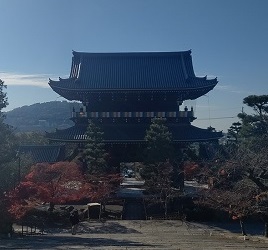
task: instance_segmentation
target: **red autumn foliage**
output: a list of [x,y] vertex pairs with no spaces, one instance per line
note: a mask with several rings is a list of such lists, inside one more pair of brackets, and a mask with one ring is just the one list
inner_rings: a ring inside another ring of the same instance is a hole
[[112,193],[116,191],[122,180],[121,176],[117,174],[113,174],[98,176],[90,176],[90,178],[83,173],[81,166],[73,162],[59,162],[54,164],[42,163],[33,166],[30,172],[18,186],[7,194],[10,204],[9,211],[12,216],[17,219],[21,218],[31,209],[43,203],[58,204],[63,204],[67,202],[81,201],[85,199],[98,202],[104,202]]
[[54,164],[43,163],[33,166],[30,172],[20,184],[13,190],[8,193],[7,196],[10,202],[9,212],[16,218],[20,218],[29,210],[42,203],[62,204],[68,202],[81,200],[87,198],[89,198],[92,188],[91,184],[87,182],[82,170],[80,166],[73,162],[59,162]]
[[196,173],[197,174],[199,172],[200,168],[201,167],[197,164],[199,163],[191,162],[188,161],[184,163],[184,167],[185,179],[188,180],[192,180]]
[[240,218],[237,216],[233,215],[232,218],[232,220],[238,220]]
[[91,189],[90,197],[92,202],[98,202],[105,203],[106,201],[118,188],[123,179],[124,178],[119,175],[121,174],[107,174],[109,175],[95,176],[89,176],[89,181],[91,184],[92,191]]

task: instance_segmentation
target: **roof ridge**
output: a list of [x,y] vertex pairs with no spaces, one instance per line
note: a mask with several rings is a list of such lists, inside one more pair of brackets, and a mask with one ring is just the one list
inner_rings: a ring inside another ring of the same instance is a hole
[[74,56],[131,56],[139,56],[144,55],[148,56],[149,55],[154,56],[158,56],[162,55],[162,56],[166,55],[170,55],[172,54],[176,55],[187,54],[191,54],[191,50],[181,51],[140,51],[122,52],[81,52],[75,51],[73,50],[72,52]]

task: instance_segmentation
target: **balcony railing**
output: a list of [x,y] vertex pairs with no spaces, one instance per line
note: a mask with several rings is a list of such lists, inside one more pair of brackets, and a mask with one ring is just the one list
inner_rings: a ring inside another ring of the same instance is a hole
[[194,117],[194,111],[190,110],[192,111],[179,111],[157,112],[159,111],[151,112],[80,112],[72,112],[72,117],[75,118],[79,118],[83,117],[88,118],[155,118],[153,117],[162,118],[173,118],[190,117],[188,118]]

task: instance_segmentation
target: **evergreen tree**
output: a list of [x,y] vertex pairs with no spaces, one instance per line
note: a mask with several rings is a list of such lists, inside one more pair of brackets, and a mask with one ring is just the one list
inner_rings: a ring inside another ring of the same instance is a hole
[[6,92],[5,94],[4,89],[6,88],[6,84],[5,86],[4,83],[0,78],[0,118],[2,118],[3,117],[2,110],[4,108],[8,105],[8,102]]
[[232,124],[228,130],[228,138],[234,141],[235,142],[239,141],[238,140],[239,134],[241,130],[242,126],[243,125],[239,122],[236,122],[232,123]]
[[255,95],[251,95],[249,96],[244,98],[243,103],[252,108],[253,108],[254,112],[256,112],[250,115],[243,112],[243,113],[238,114],[238,116],[242,121],[242,125],[241,134],[245,137],[258,136],[262,136],[268,133],[268,95],[261,95],[259,96]]
[[103,133],[100,128],[100,127],[95,124],[94,122],[90,122],[88,126],[88,128],[86,134],[87,137],[84,152],[84,156],[86,160],[88,173],[91,174],[99,174],[103,173],[107,171],[107,163],[106,158],[107,160],[108,155],[105,150],[103,140]]
[[151,194],[149,199],[147,202],[151,202],[160,205],[160,207],[164,208],[164,215],[167,219],[169,204],[171,199],[179,194],[179,193],[175,191],[174,187],[179,186],[180,181],[178,165],[174,163],[175,150],[172,144],[172,135],[169,131],[165,123],[167,119],[155,118],[152,121],[152,123],[146,133],[145,139],[147,143],[145,164],[140,171],[141,177],[145,179],[145,186],[148,192]]
[[171,144],[172,142],[172,136],[168,129],[168,128],[165,124],[166,120],[161,118],[153,118],[152,123],[146,133],[145,139],[148,144],[146,151],[147,159],[145,160],[151,163],[155,163],[164,162],[170,158],[171,156],[172,158],[173,149]]
[[[14,181],[14,171],[11,177],[3,172],[3,169],[9,161],[11,161],[13,157],[12,152],[14,141],[11,137],[12,137],[12,132],[10,127],[4,123],[4,116],[1,110],[8,105],[7,96],[4,90],[6,86],[0,78],[0,174],[3,179],[8,182]],[[1,217],[0,233],[12,233],[12,223],[7,211],[7,203],[4,195],[4,191],[6,191],[9,186],[7,187],[1,183],[0,188],[0,219]],[[8,171],[8,175],[9,173],[12,171]]]
[[7,86],[3,84],[5,83],[0,79],[0,165],[11,160],[12,154],[11,156],[12,151],[14,148],[14,144],[13,133],[11,129],[8,125],[4,123],[4,118],[5,118],[2,112],[2,109],[6,107],[8,105],[7,96],[4,90]]
[[173,157],[172,136],[168,129],[169,128],[165,125],[166,119],[154,118],[149,128],[146,132],[145,140],[147,143],[147,147],[145,150],[145,163],[140,172],[141,176],[146,180],[152,180],[156,178],[159,172],[157,167],[170,160],[170,158],[174,158]]

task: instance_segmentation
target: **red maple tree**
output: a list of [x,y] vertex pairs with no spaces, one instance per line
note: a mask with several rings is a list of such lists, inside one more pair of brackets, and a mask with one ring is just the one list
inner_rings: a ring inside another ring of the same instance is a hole
[[30,172],[18,186],[7,194],[10,202],[9,212],[16,218],[21,218],[26,212],[34,207],[39,205],[42,203],[49,203],[52,210],[55,204],[63,204],[67,202],[76,201],[89,198],[92,190],[92,186],[86,179],[81,167],[77,164],[73,162],[59,162],[54,164],[42,163],[33,166]]
[[84,173],[81,166],[74,162],[58,162],[53,164],[42,163],[37,164],[32,167],[30,172],[19,184],[15,189],[10,191],[7,195],[10,204],[9,209],[10,214],[16,219],[20,219],[30,210],[44,203],[50,203],[50,210],[53,210],[55,204],[64,204],[77,201],[85,200],[103,203],[104,204],[110,196],[119,186],[123,178],[118,174],[104,174],[96,176],[89,176]]
[[90,175],[89,178],[89,182],[91,185],[91,191],[90,195],[91,201],[105,203],[106,201],[118,188],[123,179],[124,178],[119,175],[121,174],[109,174],[105,175],[103,174],[98,176]]

